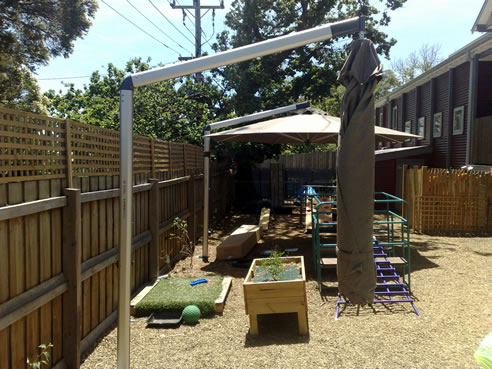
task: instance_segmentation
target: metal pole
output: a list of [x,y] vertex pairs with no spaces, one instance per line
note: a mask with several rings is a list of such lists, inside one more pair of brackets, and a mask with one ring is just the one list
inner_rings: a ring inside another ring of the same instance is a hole
[[[204,192],[203,229],[202,252],[202,258],[204,262],[208,262],[208,238],[209,216],[209,198],[210,176],[210,138],[205,137],[204,140]],[[205,135],[210,134],[210,130],[205,129],[204,132]]]
[[122,89],[120,92],[120,243],[119,266],[119,284],[118,317],[117,356],[117,369],[128,369],[130,361],[130,327],[129,323],[130,315],[130,292],[131,286],[130,282],[131,264],[131,230],[132,194],[133,152],[133,132],[132,128],[133,116],[133,90]]
[[195,57],[198,58],[201,56],[201,17],[200,4],[200,0],[194,0],[195,14]]
[[298,32],[294,32],[286,35],[233,49],[183,62],[149,70],[131,75],[133,86],[138,87],[166,80],[196,73],[215,68],[240,62],[306,45],[307,44],[345,35],[359,31],[363,24],[363,18],[359,17],[355,17],[350,19],[330,24],[326,24],[321,26]]

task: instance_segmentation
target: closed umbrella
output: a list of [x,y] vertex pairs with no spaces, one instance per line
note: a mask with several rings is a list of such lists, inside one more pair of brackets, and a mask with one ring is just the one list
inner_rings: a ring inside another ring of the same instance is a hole
[[351,52],[339,76],[339,82],[346,87],[341,106],[341,119],[337,160],[337,273],[339,292],[344,298],[355,304],[372,303],[376,286],[376,268],[373,256],[372,242],[373,230],[374,198],[374,90],[381,77],[382,67],[371,40],[360,39],[353,43]]

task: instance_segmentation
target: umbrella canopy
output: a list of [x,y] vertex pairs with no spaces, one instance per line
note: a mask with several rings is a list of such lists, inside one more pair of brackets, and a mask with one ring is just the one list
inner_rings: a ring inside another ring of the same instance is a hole
[[[204,136],[220,141],[249,142],[255,142],[273,144],[314,143],[320,144],[337,143],[340,129],[340,118],[318,113],[300,114],[273,119]],[[403,142],[412,138],[421,138],[419,136],[382,127],[376,127],[375,134],[375,142],[382,142],[390,141],[394,142]]]
[[338,148],[337,163],[337,273],[339,293],[351,302],[357,304],[372,303],[376,286],[376,270],[372,247],[374,204],[374,142],[372,138],[374,134],[374,90],[381,77],[382,67],[371,40],[355,40],[351,52],[339,76],[339,82],[346,87],[341,106],[340,142]]

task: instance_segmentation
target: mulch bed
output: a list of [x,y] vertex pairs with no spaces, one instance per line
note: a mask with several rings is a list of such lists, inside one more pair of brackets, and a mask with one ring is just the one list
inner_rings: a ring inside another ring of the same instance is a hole
[[[195,258],[191,269],[188,260],[180,261],[171,273],[176,276],[191,277],[204,277],[215,274],[233,277],[232,287],[226,302],[224,313],[208,319],[203,319],[195,326],[182,325],[175,329],[146,328],[145,318],[139,318],[131,323],[131,367],[136,369],[153,368],[347,368],[354,367],[377,368],[479,368],[472,356],[484,336],[492,330],[492,237],[448,237],[411,234],[412,260],[412,290],[421,318],[417,317],[409,304],[399,304],[361,308],[357,315],[356,307],[348,307],[338,321],[334,320],[337,293],[320,294],[310,268],[311,238],[298,223],[298,217],[279,214],[253,252],[258,256],[267,249],[299,248],[299,254],[304,254],[308,278],[307,291],[309,326],[309,336],[298,336],[296,317],[289,314],[259,316],[260,335],[254,338],[248,334],[249,321],[244,309],[242,283],[248,269],[233,267],[231,262],[215,262],[215,246],[239,225],[255,223],[252,216],[235,216],[224,219],[210,238],[210,264]],[[83,360],[82,368],[116,368],[117,331],[114,327]],[[334,273],[325,276],[327,280],[336,280]],[[201,255],[201,247],[197,247],[195,255]]]

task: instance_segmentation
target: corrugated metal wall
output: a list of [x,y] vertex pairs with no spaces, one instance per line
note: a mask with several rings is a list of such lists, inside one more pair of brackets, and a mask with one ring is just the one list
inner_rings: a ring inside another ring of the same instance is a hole
[[375,192],[386,192],[392,194],[396,194],[396,160],[387,160],[383,161],[377,161],[375,164]]
[[488,116],[492,116],[492,62],[479,62],[478,86],[477,103],[477,118]]
[[[403,132],[405,129],[405,122],[411,121],[410,133],[415,133],[416,131],[415,110],[416,112],[416,90],[414,89],[407,93],[405,102],[404,106],[405,108],[403,114]],[[413,139],[403,144],[405,146],[414,146]]]
[[[448,111],[448,85],[449,71],[435,78],[435,98],[434,103],[435,105],[434,114],[441,112],[442,114],[441,129],[441,136],[434,139],[434,146],[433,167],[440,168],[445,168],[446,166],[447,145],[448,123],[449,116]],[[431,135],[432,133],[432,117],[431,119]]]
[[[452,109],[462,106],[464,106],[464,112],[463,133],[458,135],[451,135],[451,167],[458,168],[466,164],[466,155],[468,120],[467,122],[468,106],[469,82],[469,63],[464,63],[457,67],[454,72],[453,94]],[[450,117],[450,128],[452,131],[453,123],[453,117]]]
[[430,81],[421,86],[420,97],[420,116],[425,116],[425,139],[419,142],[422,145],[429,145],[431,141],[430,137],[430,132],[429,128],[432,121],[431,118],[431,83]]

